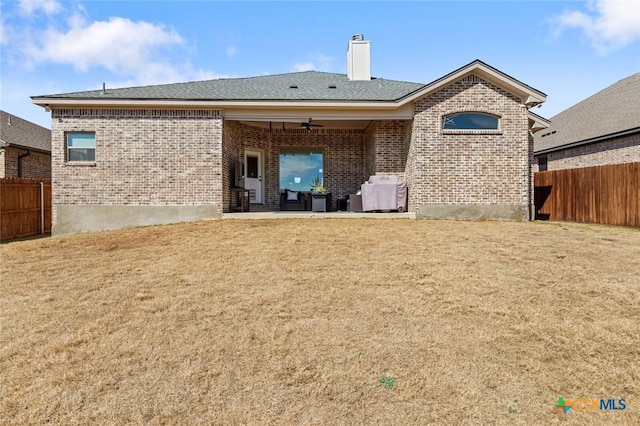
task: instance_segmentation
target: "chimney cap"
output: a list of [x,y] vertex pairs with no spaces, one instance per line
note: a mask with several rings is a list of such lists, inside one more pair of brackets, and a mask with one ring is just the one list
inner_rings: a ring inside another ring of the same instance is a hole
[[355,41],[363,41],[364,39],[364,35],[362,34],[355,34],[352,36],[352,40]]

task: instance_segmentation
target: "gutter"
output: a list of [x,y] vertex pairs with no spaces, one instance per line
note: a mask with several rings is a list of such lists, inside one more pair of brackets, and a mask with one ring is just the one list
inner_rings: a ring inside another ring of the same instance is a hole
[[116,107],[155,107],[166,108],[173,107],[200,108],[204,107],[216,109],[235,108],[260,109],[281,108],[296,109],[304,107],[331,109],[336,108],[355,109],[359,108],[388,109],[394,109],[403,103],[393,100],[386,101],[370,100],[348,100],[344,101],[332,100],[200,100],[178,99],[120,99],[112,98],[108,99],[82,98],[32,98],[32,103],[46,108],[93,107],[103,108]]
[[0,139],[0,149],[5,149],[10,147],[18,149],[22,149],[27,151],[51,155],[51,151],[49,150],[32,147],[27,146],[13,143],[9,143]]

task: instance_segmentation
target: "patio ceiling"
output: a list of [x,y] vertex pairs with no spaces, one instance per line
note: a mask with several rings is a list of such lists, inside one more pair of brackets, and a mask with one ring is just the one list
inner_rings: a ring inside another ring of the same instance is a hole
[[[354,129],[363,130],[370,124],[371,120],[320,120],[312,119],[313,124],[320,125],[319,129]],[[298,120],[276,121],[241,121],[245,124],[254,127],[267,129],[271,128],[274,130],[281,130],[284,126],[287,130],[291,129],[300,128],[300,123],[308,121],[309,117]]]

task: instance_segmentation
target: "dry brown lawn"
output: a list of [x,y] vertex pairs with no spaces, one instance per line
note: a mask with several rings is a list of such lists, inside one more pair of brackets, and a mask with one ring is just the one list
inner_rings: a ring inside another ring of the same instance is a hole
[[[639,424],[640,415],[640,229],[571,224],[344,219],[286,220],[226,220],[143,228],[9,243],[0,246],[0,423],[13,424],[428,424]],[[626,411],[570,411],[566,416],[553,407],[558,398],[625,398]]]

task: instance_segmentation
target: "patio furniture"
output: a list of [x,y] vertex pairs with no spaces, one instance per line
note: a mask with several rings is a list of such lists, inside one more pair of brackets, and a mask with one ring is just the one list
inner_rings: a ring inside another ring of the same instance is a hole
[[311,194],[312,204],[312,212],[326,212],[331,210],[332,196],[330,192],[325,194]]
[[230,191],[229,210],[233,212],[233,211],[248,212],[250,211],[250,190],[240,187],[231,187]]
[[309,192],[297,191],[293,191],[286,189],[280,193],[280,211],[306,211],[311,210],[311,201]]
[[362,204],[362,196],[359,194],[350,194],[349,196],[347,210],[350,212],[361,212],[363,211]]

